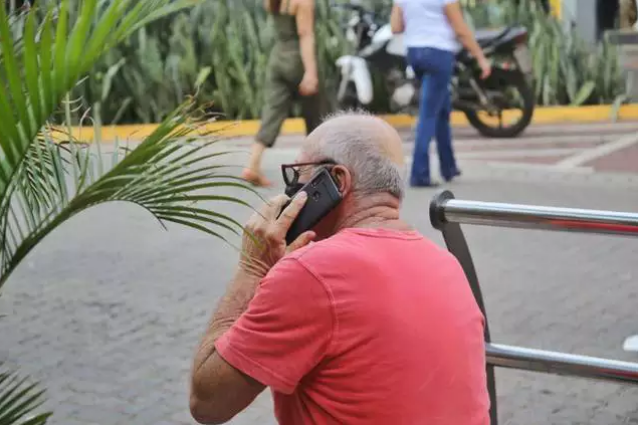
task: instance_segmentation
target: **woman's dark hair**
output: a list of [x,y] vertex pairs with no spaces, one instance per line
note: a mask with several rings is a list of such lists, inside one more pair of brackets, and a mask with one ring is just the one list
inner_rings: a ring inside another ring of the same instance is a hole
[[282,0],[269,0],[270,12],[275,15],[276,15],[280,14],[281,4]]

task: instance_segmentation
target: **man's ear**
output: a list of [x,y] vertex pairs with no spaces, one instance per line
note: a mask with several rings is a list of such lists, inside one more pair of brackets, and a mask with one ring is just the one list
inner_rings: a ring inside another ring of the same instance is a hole
[[349,170],[345,167],[341,165],[338,165],[333,168],[332,173],[340,193],[344,196],[352,191],[353,181],[352,175]]

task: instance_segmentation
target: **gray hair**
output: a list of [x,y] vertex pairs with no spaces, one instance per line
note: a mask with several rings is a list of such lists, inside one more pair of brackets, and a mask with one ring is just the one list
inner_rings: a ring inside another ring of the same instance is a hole
[[[382,193],[388,193],[402,201],[405,194],[405,179],[406,171],[404,167],[394,162],[383,150],[377,138],[379,137],[378,128],[362,128],[354,125],[352,126],[341,126],[337,129],[331,129],[316,142],[306,147],[306,151],[310,157],[317,159],[330,159],[347,167],[353,175],[354,194],[360,196],[364,196]],[[333,114],[325,118],[324,122],[341,117],[371,116],[367,113],[359,111],[348,111]]]

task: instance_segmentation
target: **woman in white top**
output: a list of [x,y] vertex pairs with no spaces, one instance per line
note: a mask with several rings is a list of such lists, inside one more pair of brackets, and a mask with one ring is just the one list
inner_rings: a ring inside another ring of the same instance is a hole
[[452,147],[450,122],[451,106],[451,96],[449,88],[454,66],[455,54],[459,49],[459,40],[477,60],[482,72],[482,78],[487,78],[491,72],[490,65],[464,19],[461,7],[458,0],[394,0],[391,18],[391,25],[393,33],[404,33],[404,42],[408,50],[407,59],[416,74],[422,81],[421,100],[410,183],[414,186],[434,186],[430,178],[429,161],[429,143],[432,137],[436,138],[441,174],[445,181],[450,181],[461,174],[457,166]]

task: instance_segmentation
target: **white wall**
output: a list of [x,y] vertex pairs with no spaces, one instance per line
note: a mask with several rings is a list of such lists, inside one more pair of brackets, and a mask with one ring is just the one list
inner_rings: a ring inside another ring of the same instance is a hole
[[563,21],[567,27],[575,25],[577,31],[585,41],[592,44],[592,45],[596,43],[596,33],[597,29],[596,16],[596,0],[562,0],[561,12]]

